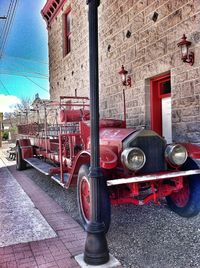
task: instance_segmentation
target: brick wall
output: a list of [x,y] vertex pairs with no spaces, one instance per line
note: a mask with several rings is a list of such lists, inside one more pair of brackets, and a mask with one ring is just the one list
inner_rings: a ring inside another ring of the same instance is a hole
[[[150,108],[149,85],[150,78],[170,71],[171,75],[172,97],[172,117],[173,139],[177,141],[187,141],[200,143],[200,51],[200,0],[125,0],[102,0],[99,9],[99,53],[100,75],[100,112],[102,117],[123,118],[123,107],[122,88],[118,72],[123,64],[130,74],[133,81],[132,87],[126,91],[127,105],[127,122],[129,126],[150,125]],[[87,12],[84,0],[72,0],[67,2],[62,10],[53,22],[49,31],[50,84],[50,91],[51,99],[56,99],[61,95],[73,95],[76,87],[79,95],[89,95],[88,68],[88,35]],[[72,9],[72,49],[69,55],[63,57],[63,34],[62,17],[64,12],[70,5]],[[192,44],[191,49],[195,54],[195,64],[191,66],[181,61],[180,50],[177,46],[184,32]],[[152,21],[152,16],[155,11],[159,14],[156,22]],[[128,38],[128,30],[131,34]]]

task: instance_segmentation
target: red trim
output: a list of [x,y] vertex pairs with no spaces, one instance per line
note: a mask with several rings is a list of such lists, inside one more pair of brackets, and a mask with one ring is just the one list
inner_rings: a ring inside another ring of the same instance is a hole
[[47,0],[46,4],[45,5],[41,11],[41,13],[46,22],[48,27],[50,27],[53,21],[59,13],[61,9],[62,9],[64,5],[67,1],[68,0]]
[[159,134],[162,135],[162,119],[161,100],[162,98],[169,97],[172,95],[170,94],[161,94],[160,89],[161,89],[161,85],[162,83],[170,80],[170,73],[168,73],[163,75],[155,77],[150,80],[150,98],[151,106],[150,104],[151,116],[151,129],[155,131]]

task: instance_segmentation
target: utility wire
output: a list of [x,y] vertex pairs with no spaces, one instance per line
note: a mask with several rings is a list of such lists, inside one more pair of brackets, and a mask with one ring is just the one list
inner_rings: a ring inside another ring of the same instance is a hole
[[[1,71],[0,69],[0,75],[3,74],[14,76],[25,77],[25,75],[20,73],[16,72],[16,73],[13,72],[12,74],[10,71],[6,72],[7,71]],[[48,80],[48,78],[39,76],[30,75],[26,75],[28,77],[36,78],[46,80]]]
[[29,80],[43,90],[47,92],[50,92],[45,88],[44,88],[38,84],[28,77],[26,76],[24,76],[25,78]]
[[0,57],[2,57],[3,52],[8,36],[10,30],[12,25],[15,14],[18,1],[19,0],[15,0],[15,2],[14,2],[11,0],[11,6],[12,4],[11,8],[12,10],[8,15],[8,20],[7,18],[8,23],[6,25],[4,34],[3,39],[3,40],[0,52]]
[[0,83],[4,89],[7,94],[10,95],[10,94],[9,90],[5,87],[4,83],[0,80]]
[[15,0],[15,2],[11,0],[11,5],[10,12],[8,16],[8,20],[6,26],[4,34],[4,38],[2,44],[1,50],[0,57],[2,56],[3,52],[8,36],[10,30],[12,25],[15,14],[17,3],[18,0]]
[[[47,92],[49,92],[47,89],[41,86],[37,83],[28,77],[29,76],[23,75],[25,78],[29,80],[43,90]],[[17,65],[19,64],[13,63],[16,65]]]
[[18,56],[11,56],[5,55],[2,57],[9,58],[20,59],[25,61],[29,61],[37,63],[42,63],[40,64],[48,65],[48,62],[45,62],[41,60],[32,59],[30,58],[26,58]]
[[[11,7],[12,3],[13,0],[11,0],[9,4],[8,10],[6,16],[7,18],[3,26],[1,34],[1,40],[3,40],[4,35],[7,24],[10,16]],[[3,42],[2,43],[3,45]]]
[[[35,74],[43,76],[48,77],[48,74],[40,74],[42,73],[32,71],[30,68],[28,68],[22,64],[15,62],[14,63],[15,66],[19,66],[21,69],[23,66],[23,69],[31,70],[32,73],[36,73]],[[26,72],[29,73],[30,73],[30,72]]]
[[45,79],[48,79],[48,75],[37,72],[31,71],[20,70],[16,69],[18,70],[9,68],[8,69],[0,67],[0,71],[3,70],[1,71],[9,72],[22,73],[33,74],[39,76],[40,76]]

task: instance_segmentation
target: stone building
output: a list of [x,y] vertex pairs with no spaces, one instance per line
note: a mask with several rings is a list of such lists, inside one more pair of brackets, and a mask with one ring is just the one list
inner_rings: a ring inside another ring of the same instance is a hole
[[[123,96],[122,92],[123,88],[119,74],[122,64],[132,78],[132,86],[126,88],[127,126],[139,126],[144,125],[157,131],[169,141],[188,141],[194,143],[200,143],[200,0],[102,0],[99,9],[99,59],[100,81],[100,111],[101,117],[114,118],[123,118]],[[78,89],[78,95],[89,95],[88,52],[88,32],[87,9],[86,0],[48,0],[43,9],[42,14],[47,23],[49,46],[50,95],[52,100],[58,99],[60,95],[74,95],[74,90]],[[184,33],[191,44],[189,51],[194,53],[194,65],[184,62],[181,58],[181,48],[177,46]]]

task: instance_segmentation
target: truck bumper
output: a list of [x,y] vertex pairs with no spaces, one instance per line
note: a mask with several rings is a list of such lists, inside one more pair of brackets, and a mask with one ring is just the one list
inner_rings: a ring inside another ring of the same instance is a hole
[[137,176],[126,178],[122,178],[110,180],[107,181],[107,186],[110,186],[123,184],[136,183],[154,181],[168,179],[179,177],[194,175],[200,174],[200,169],[194,169],[196,170],[180,171],[164,172],[160,173],[156,173],[147,175]]

